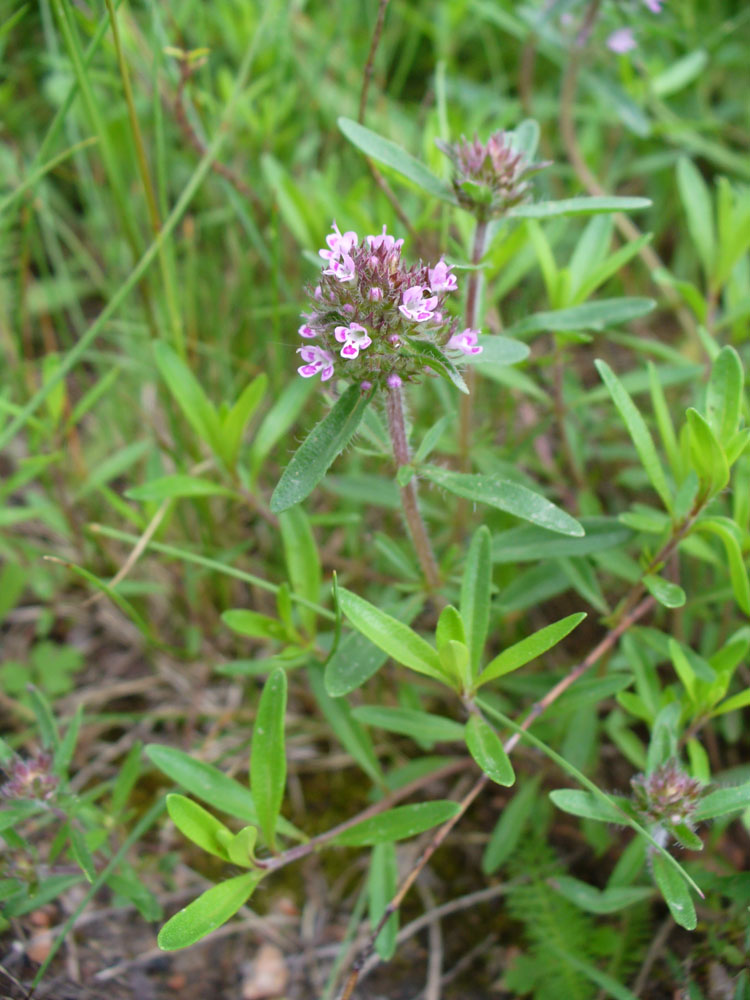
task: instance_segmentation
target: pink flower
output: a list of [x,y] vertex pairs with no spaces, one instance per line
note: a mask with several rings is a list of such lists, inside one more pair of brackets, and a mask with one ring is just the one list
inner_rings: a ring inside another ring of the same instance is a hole
[[608,48],[615,53],[622,54],[627,52],[638,46],[631,28],[626,27],[617,30],[610,34],[606,43]]
[[387,377],[386,382],[389,388],[398,388],[402,383],[402,379],[398,375],[394,373]]
[[333,359],[328,352],[314,345],[300,347],[297,350],[305,364],[297,368],[300,375],[305,378],[312,377],[319,372],[321,376],[321,381],[327,381],[334,374],[334,366]]
[[366,238],[368,244],[372,250],[377,250],[384,246],[387,251],[395,249],[399,251],[404,242],[403,238],[396,240],[393,236],[386,234],[386,225],[383,225],[382,233],[378,235],[368,235]]
[[312,328],[309,324],[304,324],[299,327],[298,332],[302,337],[307,338],[312,338],[317,335],[317,331]]
[[358,323],[351,323],[348,327],[344,326],[339,326],[335,328],[335,337],[338,342],[344,345],[340,352],[342,357],[350,359],[354,359],[358,357],[360,351],[365,349],[373,343],[366,329]]
[[383,293],[382,289],[376,286],[374,286],[369,289],[368,296],[371,301],[381,301],[383,298]]
[[348,231],[342,235],[334,220],[332,227],[334,232],[326,237],[326,243],[330,249],[328,251],[324,250],[319,251],[320,256],[327,260],[343,255],[348,255],[351,250],[358,242],[357,234],[353,231]]
[[446,265],[445,260],[440,260],[434,268],[430,268],[428,272],[431,292],[438,293],[442,291],[450,292],[457,290],[457,281],[455,276],[450,273],[450,266]]
[[[329,260],[329,267],[323,271],[323,274],[336,276],[339,281],[351,281],[355,276],[355,267],[353,259],[348,254],[344,254],[341,260],[334,259],[333,254]],[[322,250],[318,252],[322,255],[326,252]]]
[[661,6],[664,0],[642,0],[651,12],[657,14],[661,13]]
[[430,290],[421,286],[415,286],[403,292],[402,303],[399,307],[400,312],[408,319],[417,322],[422,322],[432,319],[434,315],[434,311],[438,301],[437,296],[429,297],[424,297]]
[[448,342],[446,347],[458,350],[467,355],[475,355],[481,353],[483,348],[477,343],[479,332],[470,328],[466,328],[461,332],[453,335]]

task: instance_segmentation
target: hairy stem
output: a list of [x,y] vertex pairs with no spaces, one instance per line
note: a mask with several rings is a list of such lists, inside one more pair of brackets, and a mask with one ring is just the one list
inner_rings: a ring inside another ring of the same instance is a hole
[[[439,589],[440,577],[436,561],[423,519],[419,511],[415,478],[413,478],[405,485],[400,488],[402,507],[412,539],[428,588],[432,591]],[[402,394],[400,385],[388,387],[386,401],[389,428],[397,469],[410,463],[410,455],[405,426]]]
[[[461,396],[459,422],[459,460],[462,471],[468,471],[470,467],[470,453],[476,373],[473,367],[468,367],[465,378],[470,394]],[[478,309],[483,273],[477,269],[469,272],[465,313],[465,323],[468,328],[476,329],[478,322]],[[478,219],[475,230],[471,262],[477,268],[485,252],[487,240],[488,224],[487,220]]]

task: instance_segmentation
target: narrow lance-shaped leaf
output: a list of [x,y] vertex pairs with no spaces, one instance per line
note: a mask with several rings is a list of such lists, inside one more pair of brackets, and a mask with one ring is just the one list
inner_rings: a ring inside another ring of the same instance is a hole
[[321,480],[336,457],[347,445],[357,429],[373,393],[363,394],[359,385],[352,385],[342,395],[328,414],[310,433],[291,459],[272,495],[270,507],[274,513],[279,513],[304,499]]
[[708,422],[722,445],[726,446],[737,430],[742,412],[744,373],[741,360],[733,347],[726,345],[713,361],[707,392],[706,407]]
[[471,755],[480,768],[493,782],[505,786],[511,786],[515,781],[515,775],[509,758],[500,739],[489,724],[478,715],[473,715],[466,724],[465,733],[465,741]]
[[222,832],[231,838],[231,832],[227,827],[201,806],[181,794],[168,794],[166,801],[169,816],[182,834],[203,850],[228,861],[230,856],[219,838]]
[[217,454],[221,454],[221,430],[218,414],[190,369],[182,359],[165,343],[160,341],[154,345],[154,356],[158,367],[171,393],[187,420],[202,440],[208,444]]
[[687,217],[689,230],[707,277],[711,276],[715,255],[715,235],[711,197],[707,185],[692,161],[684,157],[678,161],[677,172],[677,185]]
[[460,602],[460,611],[465,626],[470,653],[470,662],[473,677],[477,676],[489,625],[490,597],[492,564],[491,555],[491,536],[488,528],[483,525],[474,534],[468,552],[461,585]]
[[477,687],[517,669],[551,649],[573,630],[586,617],[586,613],[580,612],[566,617],[545,627],[504,650],[490,662],[477,679]]
[[548,218],[562,216],[589,215],[605,212],[617,212],[637,210],[649,207],[652,203],[649,199],[636,197],[599,196],[597,197],[583,197],[554,201],[519,205],[509,210],[508,216],[514,218]]
[[665,861],[661,854],[653,855],[652,864],[654,878],[676,923],[689,930],[694,929],[697,923],[695,909],[687,886],[684,880],[677,871]]
[[672,510],[672,497],[661,462],[656,451],[651,434],[642,416],[627,391],[612,370],[604,361],[596,360],[595,364],[626,426],[638,453],[642,464],[652,484],[668,510]]
[[190,946],[228,921],[250,897],[263,876],[264,872],[250,872],[220,883],[212,887],[172,917],[162,928],[156,941],[162,950],[176,950]]
[[362,821],[337,835],[330,843],[342,846],[367,846],[410,838],[452,818],[461,810],[458,803],[446,800],[435,801],[399,806],[378,815]]
[[[398,887],[398,867],[395,847],[391,842],[373,845],[368,883],[370,925],[374,932],[387,906],[395,895]],[[390,960],[395,952],[399,910],[390,915],[375,942],[376,951],[384,961]]]
[[266,373],[261,373],[242,392],[224,419],[221,428],[221,456],[225,463],[231,468],[236,464],[242,441],[242,437],[245,429],[258,407],[266,390],[268,379]]
[[544,497],[516,483],[488,475],[460,473],[434,466],[424,466],[421,475],[454,494],[494,507],[550,530],[566,535],[583,536],[585,531],[578,521]]
[[420,636],[406,625],[382,611],[362,598],[342,588],[339,593],[342,610],[354,627],[395,660],[415,671],[432,677],[444,683],[447,679],[436,650]]
[[[321,575],[321,566],[314,535],[307,516],[301,507],[295,506],[280,513],[279,524],[289,578],[294,593],[316,604],[320,597]],[[316,626],[316,613],[310,608],[299,606],[298,613],[308,634],[314,637]]]
[[250,782],[261,830],[271,849],[275,849],[276,826],[282,803],[286,778],[286,766],[284,732],[287,690],[286,672],[278,667],[269,677],[264,686],[261,696],[252,736],[250,764]]
[[546,311],[530,315],[506,329],[506,336],[517,337],[543,331],[563,332],[568,331],[587,330],[600,331],[612,326],[621,324],[644,315],[652,311],[656,304],[653,299],[643,298],[617,298],[593,301],[563,309]]
[[441,200],[456,204],[456,198],[450,186],[443,181],[401,147],[369,129],[346,117],[340,117],[337,122],[341,132],[356,146],[368,156],[387,166],[392,168],[410,180],[425,192]]
[[689,408],[686,412],[691,460],[696,473],[709,498],[714,497],[724,489],[729,480],[729,466],[724,452],[709,424],[701,414],[693,408]]

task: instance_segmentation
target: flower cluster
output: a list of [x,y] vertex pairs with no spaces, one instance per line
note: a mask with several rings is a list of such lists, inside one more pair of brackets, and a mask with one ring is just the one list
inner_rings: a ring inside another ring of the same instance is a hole
[[636,805],[639,811],[649,822],[675,826],[684,824],[691,826],[692,816],[702,792],[701,783],[684,772],[676,761],[672,760],[655,769],[650,775],[638,775],[631,779]]
[[26,760],[16,756],[8,765],[4,765],[8,772],[8,780],[0,788],[0,793],[4,798],[17,800],[30,799],[39,799],[46,800],[52,797],[57,788],[59,781],[58,777],[51,772],[52,762],[51,754],[44,752]]
[[471,142],[462,136],[459,142],[451,144],[436,140],[436,144],[454,165],[453,187],[459,202],[479,217],[487,218],[503,214],[509,209],[525,200],[530,194],[529,176],[548,166],[547,162],[531,163],[524,154],[514,148],[510,136],[501,130],[492,134],[484,144],[475,136]]
[[307,342],[297,349],[303,363],[297,370],[305,379],[317,375],[325,382],[337,373],[361,383],[364,389],[399,385],[441,365],[462,356],[481,353],[477,330],[465,329],[459,332],[457,322],[445,313],[446,298],[459,287],[450,265],[442,259],[432,266],[421,263],[408,267],[401,258],[403,239],[396,239],[385,231],[359,240],[355,231],[341,232],[334,222],[333,231],[326,239],[327,247],[318,252],[324,263],[318,285],[310,292],[314,305],[297,332]]

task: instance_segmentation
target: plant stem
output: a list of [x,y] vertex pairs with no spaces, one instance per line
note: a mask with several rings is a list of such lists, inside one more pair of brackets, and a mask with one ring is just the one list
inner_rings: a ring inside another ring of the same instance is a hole
[[[470,393],[461,396],[459,422],[459,460],[462,471],[468,471],[470,467],[470,452],[476,372],[473,367],[468,367],[464,378]],[[472,270],[469,274],[465,314],[465,323],[468,328],[476,329],[478,322],[478,309],[483,273],[479,270]],[[478,266],[485,252],[487,239],[488,220],[478,219],[475,230],[471,261],[472,265]]]
[[[440,576],[430,540],[418,506],[416,483],[413,477],[400,491],[403,510],[416,552],[429,590],[433,591],[438,589],[440,584]],[[386,400],[389,429],[397,468],[408,465],[411,458],[406,434],[401,386],[388,386]]]

